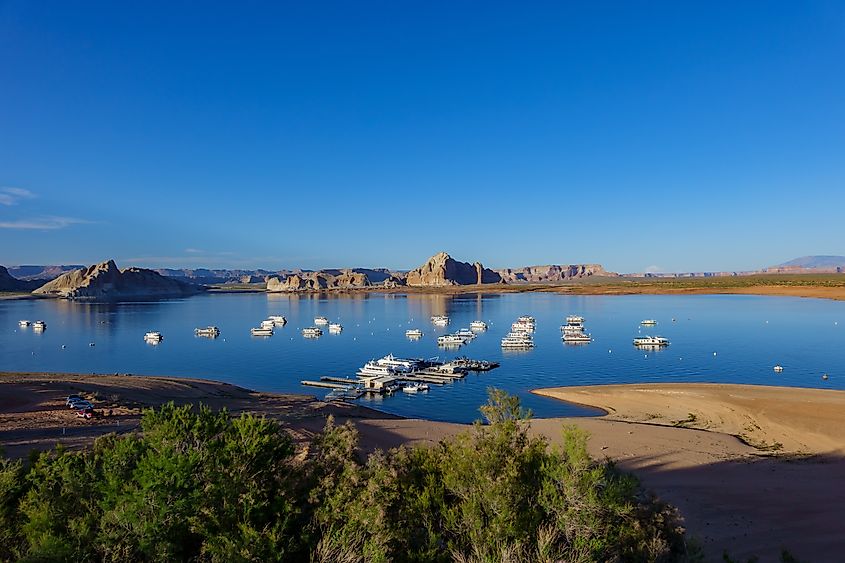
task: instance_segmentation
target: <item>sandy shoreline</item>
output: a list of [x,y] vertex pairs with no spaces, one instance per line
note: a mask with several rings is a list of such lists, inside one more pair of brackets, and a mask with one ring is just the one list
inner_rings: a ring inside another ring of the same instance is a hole
[[[836,419],[845,392],[740,386],[740,391],[705,385],[686,396],[674,385],[637,385],[547,389],[536,392],[604,408],[610,414],[599,418],[535,419],[531,431],[557,443],[563,424],[574,424],[590,432],[589,450],[594,457],[614,459],[621,469],[635,473],[648,489],[680,509],[690,533],[700,539],[710,560],[720,560],[724,548],[735,558],[759,555],[762,561],[777,561],[782,546],[804,561],[833,561],[845,542],[841,523],[845,521],[845,463],[835,448],[842,446],[834,432],[814,432],[812,441],[798,435],[809,427],[794,417],[816,409],[819,420]],[[69,447],[84,447],[100,434],[137,430],[142,408],[167,402],[207,404],[214,408],[227,407],[232,413],[257,412],[277,419],[302,444],[322,429],[329,414],[341,421],[352,421],[360,431],[362,451],[408,444],[431,444],[468,428],[464,425],[401,418],[354,405],[332,405],[306,395],[261,393],[222,383],[198,379],[116,375],[36,374],[0,373],[0,444],[8,456],[25,457],[31,448],[50,448],[60,441]],[[748,403],[767,439],[784,434],[782,452],[818,453],[798,460],[762,451],[733,437],[728,426],[708,425],[707,431],[671,424],[687,417],[690,407],[702,412],[694,422],[703,425],[720,408],[734,409]],[[81,391],[97,398],[98,406],[112,409],[114,416],[94,421],[79,420],[63,403],[65,395]],[[771,414],[784,408],[789,415],[784,418]],[[796,425],[791,433],[784,429],[790,422]],[[660,419],[644,417],[644,413],[658,414]],[[727,406],[718,407],[722,396]],[[634,396],[625,403],[620,397]]]
[[830,454],[845,455],[845,391],[751,385],[715,384],[666,384],[660,383],[551,388],[532,391],[537,394],[602,409],[607,413],[604,418],[609,420],[705,430],[734,436],[763,453],[803,455]]

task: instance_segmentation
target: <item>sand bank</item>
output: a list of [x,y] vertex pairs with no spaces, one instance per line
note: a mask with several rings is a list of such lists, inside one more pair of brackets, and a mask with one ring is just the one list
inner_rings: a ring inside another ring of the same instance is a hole
[[749,385],[715,384],[634,384],[552,388],[536,390],[537,394],[600,408],[608,413],[605,418],[612,420],[705,430],[734,436],[761,452],[784,454],[845,454],[845,391]]

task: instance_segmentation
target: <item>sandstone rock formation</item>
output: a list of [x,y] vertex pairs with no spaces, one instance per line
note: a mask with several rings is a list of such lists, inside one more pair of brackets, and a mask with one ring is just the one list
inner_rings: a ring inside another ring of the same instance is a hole
[[142,299],[191,295],[204,290],[199,286],[185,283],[175,279],[164,277],[152,270],[137,268],[128,268],[121,271],[112,259],[89,267],[69,272],[42,286],[32,293],[39,295],[78,300],[93,300],[112,301],[128,299]]
[[511,269],[501,269],[496,271],[506,283],[558,283],[570,280],[594,276],[614,277],[618,274],[606,271],[600,264],[575,264],[571,265],[555,265],[533,266]]
[[327,270],[315,272],[303,272],[292,274],[269,277],[267,281],[267,292],[286,292],[311,291],[329,289],[350,289],[368,287],[371,283],[366,274],[352,270]]
[[502,281],[501,276],[492,270],[486,269],[479,263],[472,264],[456,261],[443,251],[426,260],[428,261],[417,269],[409,271],[406,277],[406,284],[411,287],[439,287],[457,285],[464,285],[498,283]]

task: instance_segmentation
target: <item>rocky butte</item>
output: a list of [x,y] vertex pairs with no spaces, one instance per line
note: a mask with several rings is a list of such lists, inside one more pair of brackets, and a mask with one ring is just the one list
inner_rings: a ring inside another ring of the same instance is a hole
[[128,268],[121,271],[112,259],[104,262],[63,274],[32,292],[36,295],[77,300],[114,301],[129,299],[141,299],[188,296],[203,291],[202,287],[163,276],[154,271],[140,268]]
[[492,270],[484,268],[478,261],[472,264],[455,260],[445,252],[440,252],[428,259],[422,266],[407,273],[405,280],[408,287],[440,287],[456,285],[465,285],[499,283],[503,280],[500,275]]

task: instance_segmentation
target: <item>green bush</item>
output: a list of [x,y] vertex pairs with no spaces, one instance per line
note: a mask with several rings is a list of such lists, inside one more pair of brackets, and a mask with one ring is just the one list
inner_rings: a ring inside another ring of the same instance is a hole
[[29,466],[6,460],[0,462],[0,558],[4,560],[197,561],[427,562],[678,561],[691,559],[674,511],[643,496],[637,482],[607,463],[592,462],[586,451],[587,435],[573,427],[564,428],[561,445],[550,447],[544,439],[529,436],[530,414],[522,410],[517,399],[492,389],[489,403],[481,409],[488,423],[477,422],[468,431],[432,447],[404,447],[358,459],[358,433],[350,423],[338,427],[332,420],[301,456],[288,435],[274,420],[248,415],[232,418],[226,413],[169,404],[144,414],[141,434],[100,438],[84,453],[58,449],[35,456]]

